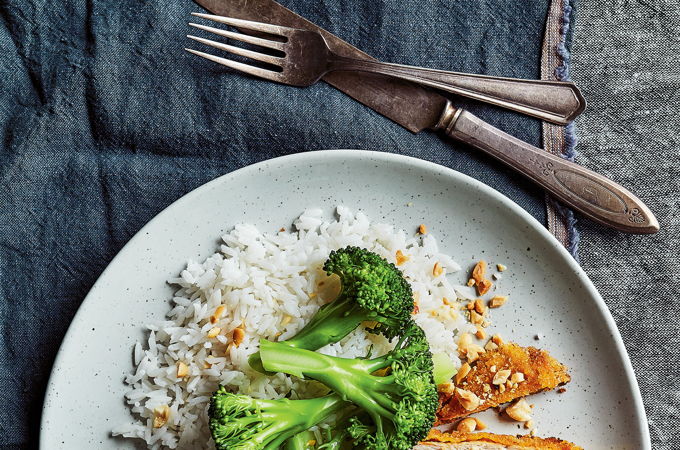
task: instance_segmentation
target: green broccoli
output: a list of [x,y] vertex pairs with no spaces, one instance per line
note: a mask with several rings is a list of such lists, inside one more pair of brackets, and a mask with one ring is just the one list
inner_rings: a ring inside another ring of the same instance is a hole
[[[408,322],[414,307],[413,295],[410,285],[396,266],[373,252],[357,247],[348,247],[331,252],[323,267],[328,275],[337,274],[341,279],[341,292],[335,300],[321,307],[306,325],[297,335],[283,343],[292,347],[310,350],[315,350],[339,341],[359,326],[361,322],[368,321],[376,323],[369,331],[382,334],[389,338],[399,335],[403,329],[403,324]],[[250,367],[264,373],[259,353],[254,353],[249,360]]]
[[314,445],[310,445],[310,441],[314,441],[314,433],[307,430],[295,435],[287,440],[283,448],[285,450],[312,450],[316,448]]
[[264,368],[269,371],[283,372],[300,377],[307,377],[322,382],[342,398],[357,405],[370,417],[371,421],[361,420],[359,415],[350,420],[349,433],[355,443],[366,449],[386,449],[409,450],[426,436],[434,422],[438,403],[437,389],[433,379],[433,364],[428,342],[422,329],[409,319],[407,327],[392,351],[383,356],[372,359],[350,359],[328,356],[311,351],[292,347],[288,345],[261,340],[260,349]]
[[298,400],[283,399],[275,400],[256,399],[246,396],[229,393],[222,385],[212,396],[209,409],[209,427],[218,450],[279,450],[285,441],[321,422],[333,414],[343,410],[349,406],[339,395],[330,395],[314,399]]

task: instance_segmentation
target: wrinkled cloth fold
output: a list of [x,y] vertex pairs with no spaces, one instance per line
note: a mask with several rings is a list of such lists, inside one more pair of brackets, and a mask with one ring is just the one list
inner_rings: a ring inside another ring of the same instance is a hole
[[[184,52],[190,11],[201,11],[191,2],[76,0],[49,2],[42,0],[6,0],[0,4],[0,87],[0,362],[0,449],[36,446],[43,395],[56,352],[74,314],[95,280],[121,247],[152,217],[185,193],[218,176],[258,161],[292,153],[330,148],[357,148],[399,153],[433,161],[472,176],[506,194],[542,222],[546,222],[543,192],[499,163],[430,132],[414,135],[322,82],[305,90],[248,78]],[[463,0],[446,2],[417,0],[357,2],[288,0],[282,3],[381,60],[450,70],[533,79],[540,79],[540,57],[548,0],[520,2]],[[456,100],[489,122],[535,145],[541,145],[541,124],[536,120],[472,102]]]

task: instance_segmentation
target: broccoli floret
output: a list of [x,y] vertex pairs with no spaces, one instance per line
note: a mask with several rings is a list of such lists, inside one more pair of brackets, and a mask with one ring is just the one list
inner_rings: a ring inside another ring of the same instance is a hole
[[[319,450],[347,450],[355,448],[352,436],[349,432],[349,429],[358,414],[366,416],[360,409],[353,405],[348,407],[336,416],[333,424],[322,431],[322,443],[316,448]],[[362,417],[362,420],[371,420],[367,417]]]
[[301,400],[280,399],[276,400],[255,399],[247,396],[228,393],[224,387],[220,387],[211,398],[209,410],[209,425],[217,450],[279,450],[285,441],[319,423],[334,414],[350,406],[337,395],[330,395],[320,398]]
[[[404,278],[402,273],[396,266],[373,252],[357,247],[348,247],[331,252],[323,267],[328,275],[337,274],[341,282],[341,292],[335,300],[321,307],[306,325],[295,337],[283,342],[291,347],[314,350],[339,341],[359,326],[361,322],[368,321],[376,323],[369,331],[382,334],[389,338],[399,335],[410,317],[414,307],[413,295],[410,285]],[[254,353],[248,361],[253,369],[263,372],[259,353]]]
[[329,356],[279,343],[262,340],[260,344],[262,360],[265,369],[313,379],[320,381],[344,399],[357,405],[370,417],[370,421],[362,420],[360,415],[352,418],[348,431],[356,444],[367,449],[386,449],[409,450],[426,436],[434,422],[438,403],[437,389],[433,379],[433,364],[428,342],[423,331],[411,320],[393,350],[385,355],[372,359],[349,359]]

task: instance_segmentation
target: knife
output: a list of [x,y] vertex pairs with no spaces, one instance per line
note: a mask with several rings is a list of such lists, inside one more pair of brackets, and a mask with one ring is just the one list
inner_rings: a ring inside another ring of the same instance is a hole
[[[605,177],[574,163],[544,151],[506,133],[485,122],[468,111],[453,106],[449,100],[436,92],[405,81],[379,75],[356,72],[332,72],[324,76],[323,80],[351,97],[416,134],[427,128],[441,131],[446,135],[490,154],[534,181],[564,203],[595,221],[623,232],[642,234],[656,233],[659,229],[658,221],[646,205],[628,190]],[[342,56],[361,59],[375,59],[365,53],[272,0],[194,0],[200,5],[214,14],[316,31],[322,34],[332,51]]]

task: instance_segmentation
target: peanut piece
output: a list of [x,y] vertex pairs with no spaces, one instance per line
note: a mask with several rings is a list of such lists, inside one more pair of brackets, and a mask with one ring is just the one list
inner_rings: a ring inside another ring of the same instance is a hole
[[210,323],[214,324],[222,317],[226,309],[227,308],[223,305],[219,305],[216,309],[213,314],[210,318]]
[[409,256],[404,254],[401,250],[397,250],[396,255],[396,265],[398,266],[402,265],[410,259],[410,257]]
[[476,299],[474,302],[474,308],[477,313],[481,315],[484,315],[486,311],[486,309],[481,299]]
[[480,399],[472,392],[464,389],[456,388],[455,392],[455,396],[466,411],[472,411],[478,408],[480,404]]
[[180,361],[178,361],[176,365],[177,369],[176,370],[176,374],[177,378],[181,378],[185,377],[189,375],[189,368],[184,362]]
[[208,331],[207,336],[209,338],[214,338],[220,334],[221,328],[219,327],[213,327]]
[[245,336],[245,332],[242,328],[238,327],[240,328],[235,328],[232,333],[232,337],[233,343],[237,348],[243,341]]
[[503,305],[507,300],[507,296],[495,296],[490,299],[488,304],[489,308],[497,308]]
[[507,369],[503,369],[505,370],[500,370],[496,372],[492,381],[493,385],[501,385],[505,383],[508,379],[511,373],[511,370]]
[[456,385],[460,384],[461,381],[468,375],[471,370],[471,366],[467,362],[462,364],[460,368],[456,374],[454,378],[454,381]]
[[529,404],[523,399],[519,399],[507,408],[505,410],[506,414],[511,418],[516,421],[521,422],[525,422],[531,419],[531,408]]
[[154,415],[153,422],[153,428],[160,428],[165,425],[168,421],[170,416],[170,409],[168,405],[157,406],[153,411]]
[[477,424],[476,420],[472,418],[467,418],[462,420],[458,423],[458,424],[456,428],[457,431],[462,432],[472,432],[476,430]]
[[443,274],[444,270],[440,263],[438,262],[436,262],[433,267],[433,274],[436,278],[437,277]]

